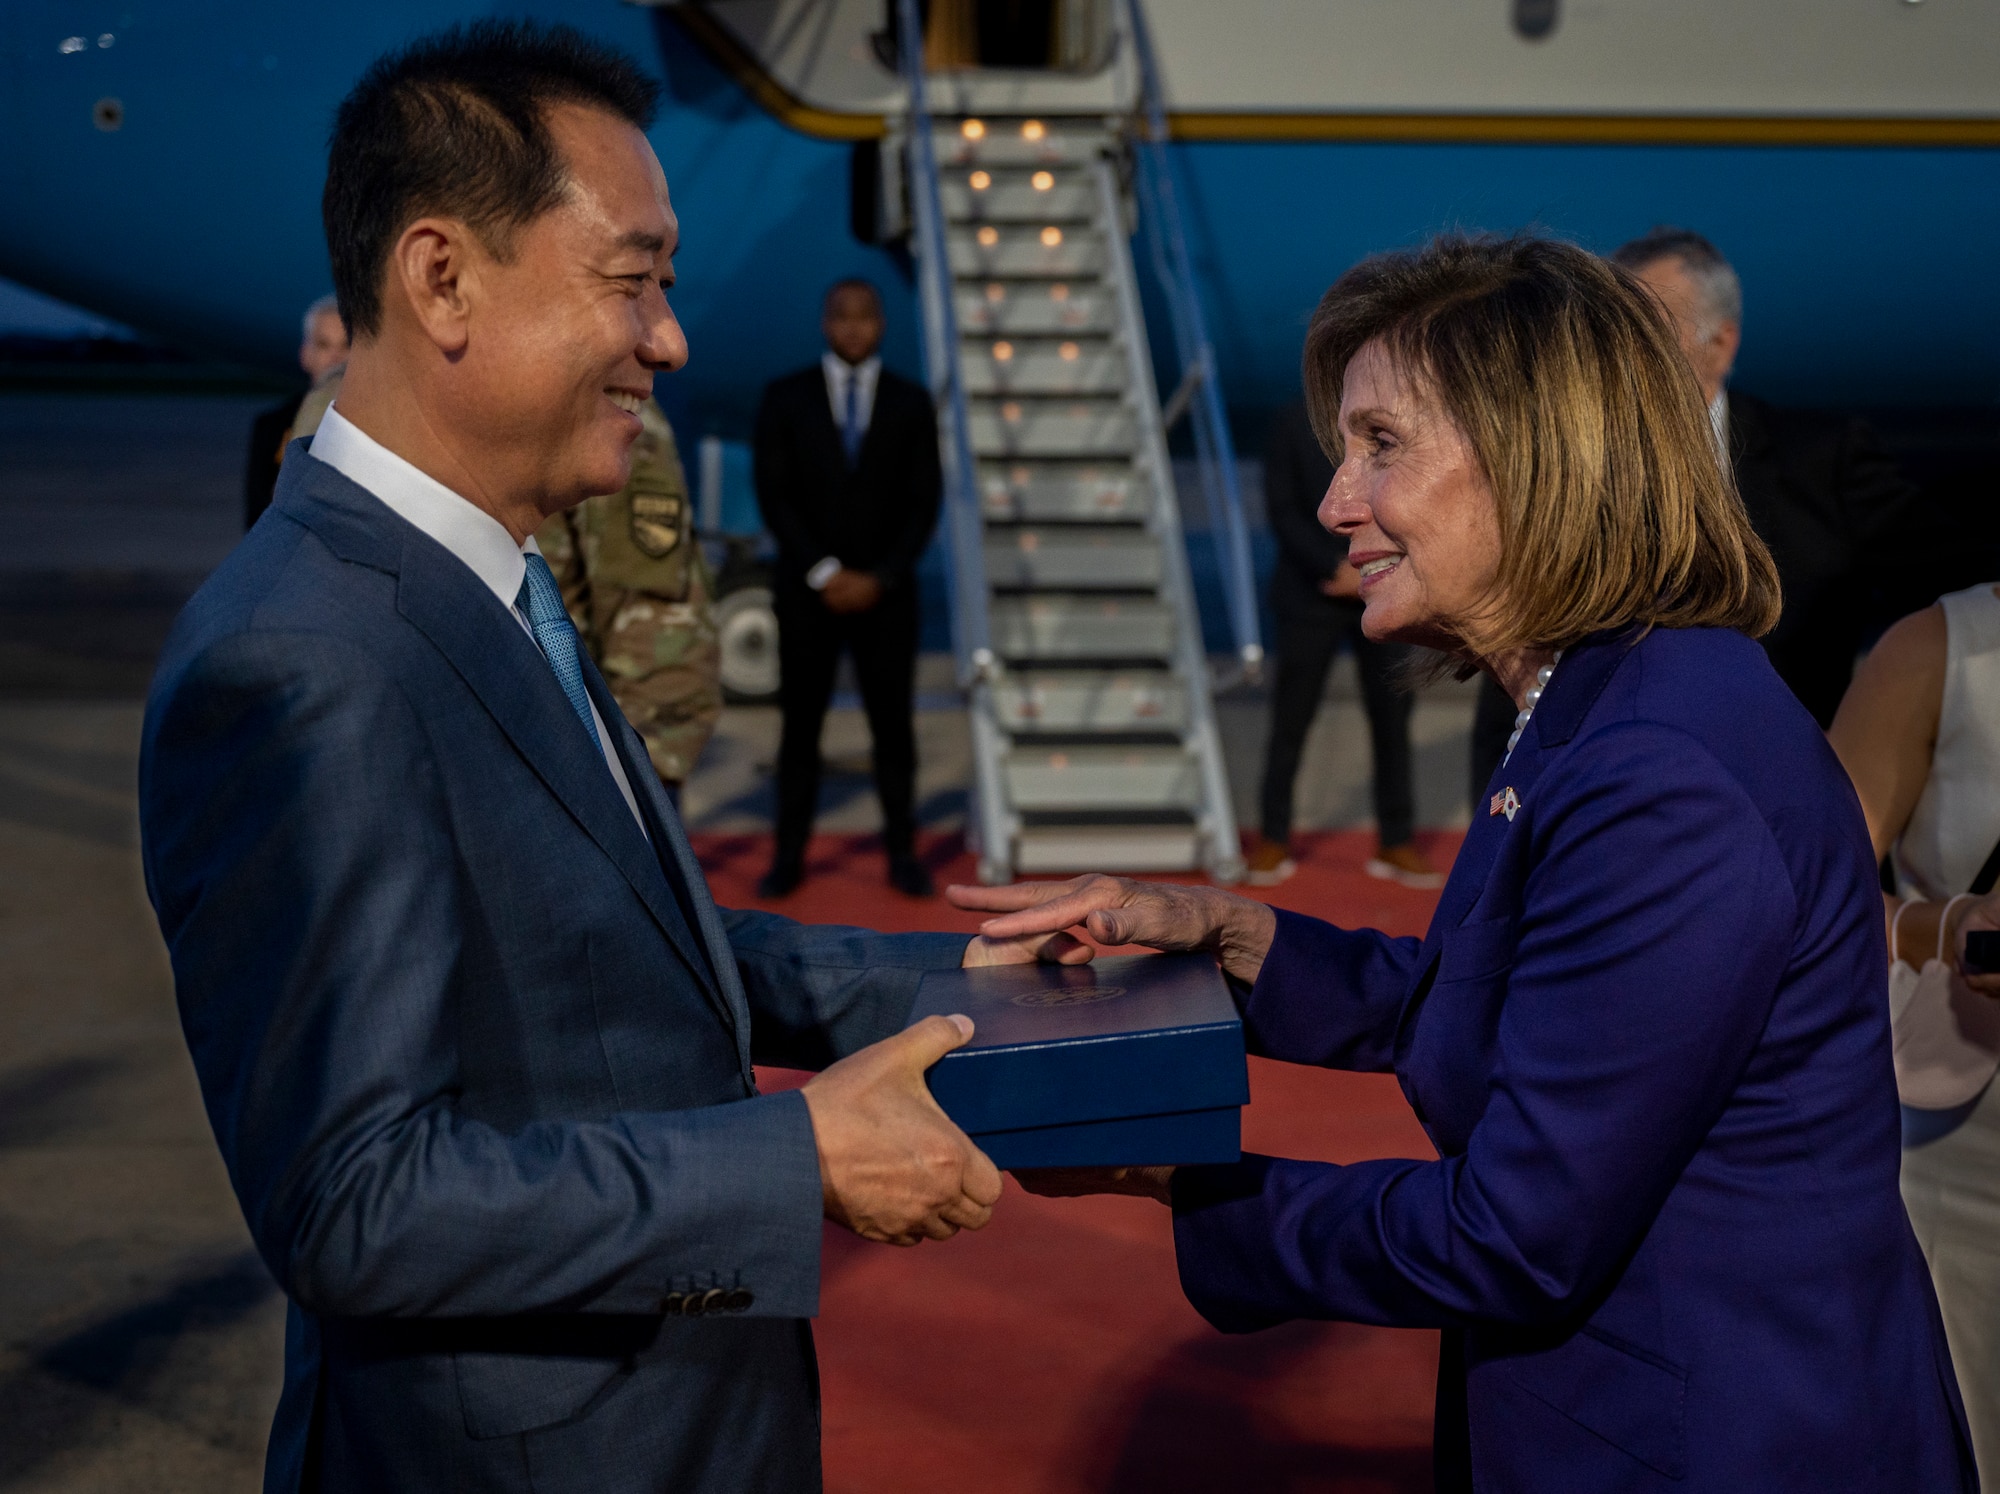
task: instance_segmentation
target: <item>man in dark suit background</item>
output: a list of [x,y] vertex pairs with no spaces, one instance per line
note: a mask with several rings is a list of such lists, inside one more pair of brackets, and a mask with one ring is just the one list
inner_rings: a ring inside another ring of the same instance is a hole
[[[1879,565],[1911,516],[1917,491],[1898,471],[1865,421],[1841,414],[1785,409],[1726,385],[1740,346],[1743,302],[1739,277],[1724,255],[1704,236],[1688,230],[1664,226],[1622,245],[1609,257],[1641,279],[1668,311],[1709,405],[1720,448],[1728,453],[1748,515],[1778,566],[1783,597],[1781,621],[1761,642],[1778,674],[1823,728],[1831,724],[1871,621],[1869,565]],[[1513,725],[1514,707],[1489,683],[1482,686],[1473,739],[1472,797],[1476,803],[1499,761]]]
[[1290,851],[1295,783],[1305,741],[1321,701],[1329,669],[1341,646],[1352,648],[1371,734],[1373,793],[1379,844],[1364,866],[1370,875],[1416,887],[1439,887],[1443,881],[1414,844],[1415,819],[1410,734],[1413,701],[1396,676],[1409,651],[1405,645],[1368,640],[1362,632],[1358,576],[1346,562],[1348,542],[1321,526],[1316,515],[1334,470],[1313,432],[1303,402],[1294,402],[1275,416],[1266,445],[1264,479],[1267,519],[1279,545],[1269,593],[1277,623],[1276,667],[1261,795],[1261,837],[1247,858],[1247,879],[1254,885],[1276,885],[1296,870]]
[[829,348],[818,364],[776,380],[765,391],[754,429],[754,473],[759,509],[779,548],[775,584],[780,640],[782,722],[775,855],[758,893],[780,897],[799,886],[816,809],[821,769],[820,736],[843,649],[851,655],[871,735],[874,780],[881,805],[890,884],[912,896],[930,895],[932,880],[915,855],[914,673],[921,617],[916,565],[937,521],[941,483],[935,412],[923,388],[883,368],[878,351],[886,324],[878,292],[866,281],[844,280],[828,290],[821,325]]
[[309,388],[258,414],[253,422],[245,471],[244,498],[244,526],[247,531],[272,501],[285,443],[308,393],[319,389],[344,366],[350,342],[334,296],[329,294],[313,302],[303,315],[298,364],[310,382]]
[[[823,1219],[902,1245],[983,1224],[1000,1192],[998,1173],[928,1098],[922,1069],[970,1035],[963,1017],[904,1026],[926,970],[1087,954],[947,935],[884,936],[716,907],[647,752],[578,639],[533,533],[553,514],[625,484],[653,377],[685,362],[687,345],[667,300],[679,227],[646,134],[658,89],[630,59],[565,28],[489,21],[414,43],[374,65],[339,108],[323,204],[334,280],[354,344],[343,387],[309,441],[291,445],[271,508],[197,593],[169,638],[146,708],[139,788],[144,865],[206,1109],[252,1237],[289,1300],[284,1376],[263,1486],[274,1494],[415,1489],[600,1494],[818,1490],[820,1411],[809,1323],[818,1303]],[[801,1091],[758,1093],[757,1062],[819,1070]]]
[[1642,279],[1669,311],[1701,385],[1754,527],[1771,550],[1782,580],[1783,614],[1763,643],[1776,670],[1823,728],[1829,725],[1847,686],[1869,622],[1867,565],[1878,564],[1910,516],[1916,490],[1898,471],[1865,421],[1850,416],[1785,409],[1726,386],[1741,341],[1742,293],[1735,270],[1714,245],[1692,231],[1663,227],[1623,245],[1610,257]]

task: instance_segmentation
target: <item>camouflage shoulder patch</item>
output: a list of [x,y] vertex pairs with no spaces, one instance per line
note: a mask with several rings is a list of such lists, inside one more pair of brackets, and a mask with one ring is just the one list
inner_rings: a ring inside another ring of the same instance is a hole
[[672,493],[633,491],[630,496],[630,531],[634,543],[641,552],[652,558],[662,558],[677,548],[681,541],[686,505],[684,495]]

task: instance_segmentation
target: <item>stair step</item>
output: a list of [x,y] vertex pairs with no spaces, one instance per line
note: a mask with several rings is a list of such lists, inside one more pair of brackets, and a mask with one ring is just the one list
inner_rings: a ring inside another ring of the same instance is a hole
[[1107,261],[1104,242],[1094,229],[1078,227],[987,224],[977,228],[955,227],[948,230],[948,260],[955,277],[1010,277],[1055,279],[1103,275]]
[[966,340],[960,349],[964,388],[972,395],[1048,395],[1121,394],[1128,369],[1124,355],[1106,339],[1001,339]]
[[945,272],[958,327],[957,365],[980,498],[988,640],[1004,666],[974,698],[981,729],[1006,743],[998,758],[981,757],[982,877],[1101,870],[1146,874],[1207,868],[1219,876],[1240,865],[1229,802],[1211,802],[1220,748],[1203,706],[1208,680],[1182,615],[1183,557],[1154,533],[1157,505],[1176,501],[1159,468],[1169,460],[1149,411],[1153,379],[1132,360],[1144,332],[1128,326],[1117,283],[1131,282],[1125,217],[1106,208],[1107,161],[1119,145],[1101,117],[1026,120],[1019,116],[935,121],[936,203],[946,225]]
[[940,179],[940,197],[947,223],[1043,224],[1087,224],[1098,208],[1096,188],[1086,175],[1072,168],[988,168],[983,165],[947,170]]
[[1136,442],[1132,417],[1121,401],[1110,399],[1047,400],[1028,397],[1004,399],[976,397],[968,401],[969,428],[975,455],[984,458],[1129,456]]
[[1002,726],[1010,732],[1151,731],[1184,731],[1187,722],[1187,687],[1174,675],[1162,670],[1114,671],[1074,670],[1070,671],[1008,671],[993,686],[993,699]]
[[[941,165],[983,164],[993,166],[1081,164],[1089,161],[1106,149],[1109,137],[1101,127],[1066,128],[1058,123],[1040,120],[999,119],[936,124],[934,135],[934,154]],[[967,133],[967,124],[974,124],[978,134]]]
[[996,596],[992,601],[990,635],[995,651],[1010,661],[1055,661],[1168,660],[1173,652],[1173,617],[1170,607],[1155,598],[1034,595],[1028,596]]
[[995,280],[982,285],[958,285],[955,296],[955,308],[962,335],[985,334],[1014,337],[1043,335],[1074,336],[1111,333],[1116,323],[1116,303],[1111,293],[1096,282],[1011,282]]
[[1001,588],[1156,590],[1162,581],[1161,553],[1157,540],[1146,530],[1134,527],[1063,526],[1050,528],[1028,527],[988,530],[985,539],[985,568],[989,584]]
[[1016,836],[1014,871],[1024,875],[1094,871],[1113,873],[1152,873],[1195,869],[1200,865],[1201,835],[1193,825],[1077,825],[1024,827]]
[[978,475],[984,510],[989,519],[1040,522],[1142,520],[1147,512],[1146,490],[1131,466],[1064,462],[1023,462],[1010,464],[982,464]]
[[1047,748],[1017,746],[1008,753],[1004,767],[1011,803],[1020,811],[1103,811],[1109,815],[1130,811],[1191,810],[1201,802],[1197,761],[1182,745],[1175,745],[1098,747],[1084,745]]

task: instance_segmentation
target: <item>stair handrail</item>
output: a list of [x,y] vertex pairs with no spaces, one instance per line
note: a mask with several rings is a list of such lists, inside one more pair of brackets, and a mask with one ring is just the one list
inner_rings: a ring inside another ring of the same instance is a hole
[[1124,0],[1139,77],[1139,129],[1133,132],[1141,215],[1147,225],[1153,266],[1166,294],[1181,371],[1173,403],[1191,419],[1206,510],[1213,526],[1220,520],[1220,567],[1232,636],[1245,673],[1256,675],[1263,657],[1252,557],[1233,443],[1220,390],[1217,359],[1207,331],[1173,178],[1163,91],[1142,0]]
[[983,526],[959,353],[959,341],[927,88],[922,26],[916,0],[898,0],[898,60],[908,91],[910,170],[904,173],[912,211],[924,336],[924,359],[927,382],[939,415],[952,606],[952,637],[958,680],[963,689],[994,675],[997,665],[990,643],[983,547]]

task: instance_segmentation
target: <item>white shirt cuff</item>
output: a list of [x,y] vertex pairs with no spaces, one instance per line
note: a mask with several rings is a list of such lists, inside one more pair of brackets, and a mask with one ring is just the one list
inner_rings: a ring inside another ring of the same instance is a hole
[[806,572],[805,581],[808,587],[816,592],[822,590],[832,577],[842,569],[842,564],[837,557],[827,556],[816,563]]

